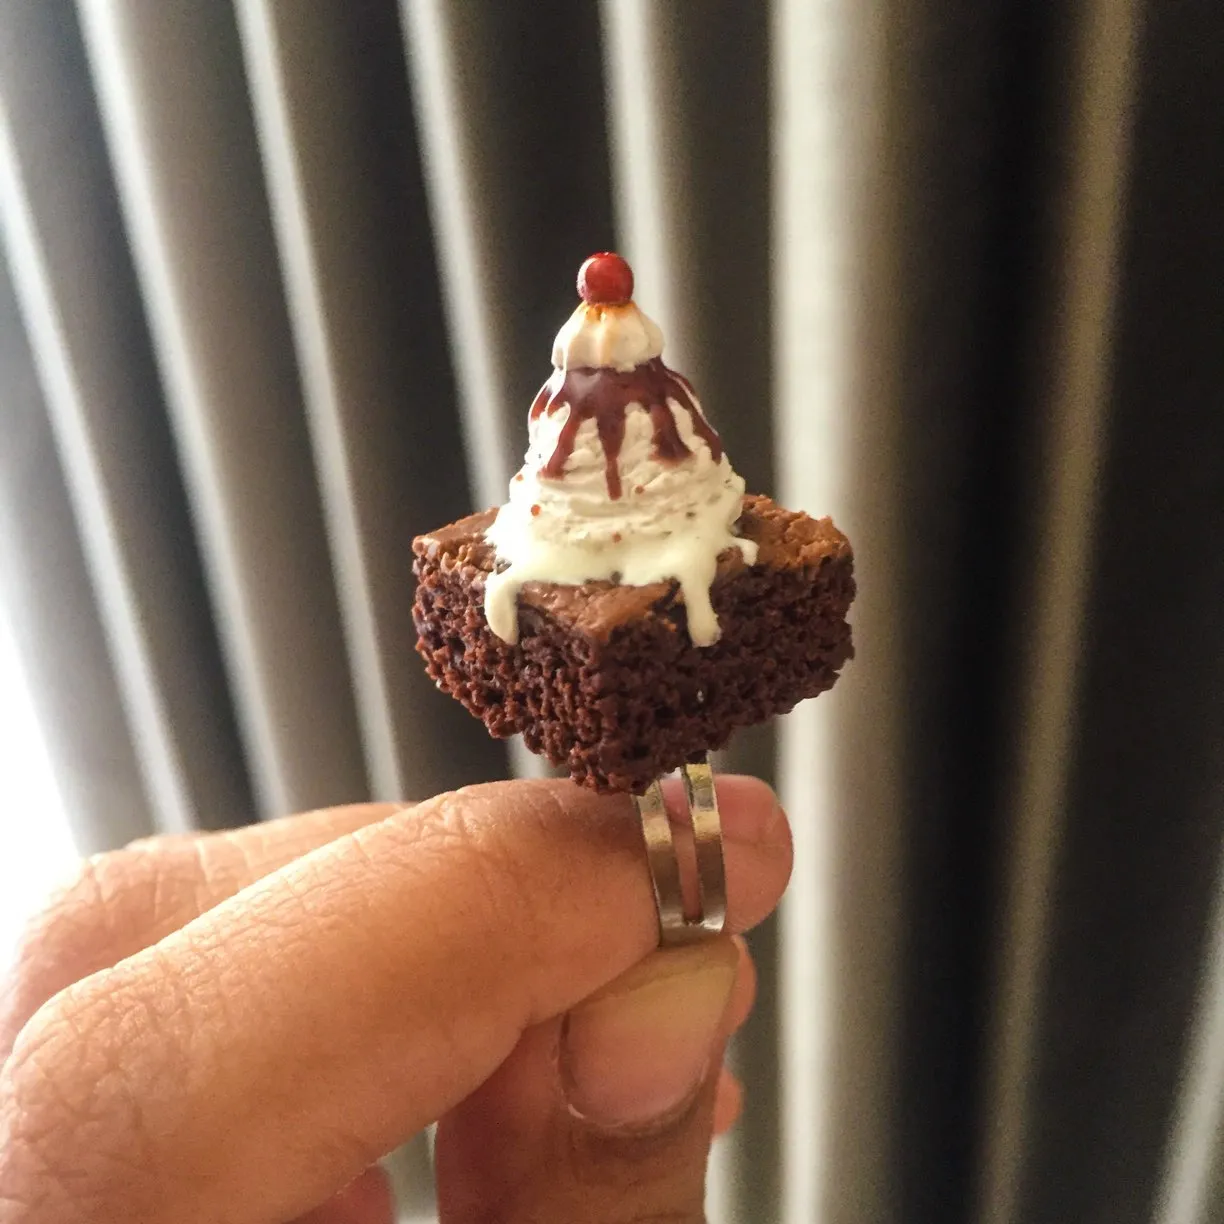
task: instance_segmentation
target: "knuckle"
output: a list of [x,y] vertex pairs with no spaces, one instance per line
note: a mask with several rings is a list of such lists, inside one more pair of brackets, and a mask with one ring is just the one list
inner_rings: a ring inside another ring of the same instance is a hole
[[19,941],[17,956],[10,977],[10,993],[20,997],[22,1009],[29,1015],[62,989],[104,965],[124,916],[116,911],[116,897],[132,898],[133,892],[144,892],[130,878],[130,868],[122,858],[124,851],[83,860],[73,880],[50,899],[47,905],[26,923]]
[[82,860],[70,882],[53,894],[44,908],[25,923],[6,983],[4,1014],[0,1027],[14,1036],[40,1007],[71,985],[120,961],[180,924],[183,915],[193,913],[201,878],[201,860],[192,838],[154,838]]
[[[497,784],[471,787],[447,793],[391,818],[393,823],[376,830],[358,830],[351,839],[354,853],[377,861],[401,880],[429,880],[452,889],[453,901],[448,913],[451,940],[462,931],[479,954],[453,963],[447,972],[488,975],[489,964],[497,961],[499,982],[514,981],[515,998],[530,1007],[535,1003],[531,985],[538,980],[537,963],[547,953],[538,946],[549,922],[548,909],[564,882],[556,880],[559,854],[541,836],[541,825],[548,823],[547,809],[557,803],[546,788],[519,781],[513,803],[507,803],[505,789]],[[357,873],[335,873],[351,880]]]
[[109,971],[105,976],[67,988],[38,1010],[22,1031],[3,1073],[3,1142],[0,1146],[0,1202],[14,1201],[23,1206],[17,1220],[117,1218],[118,1204],[137,1202],[157,1175],[145,1113],[149,1088],[181,1082],[181,1067],[172,1067],[166,1055],[175,1046],[165,1025],[164,1009],[143,1006],[140,991],[118,971]]
[[542,984],[550,977],[552,965],[565,954],[557,945],[567,932],[581,930],[581,921],[567,919],[568,910],[577,904],[574,870],[578,865],[559,832],[567,827],[570,813],[556,787],[543,780],[513,782],[513,802],[508,802],[506,784],[467,789],[442,798],[430,818],[442,824],[438,839],[462,855],[469,904],[478,908],[484,931],[496,933],[498,954],[515,959],[514,976],[525,1009],[524,1024],[551,1014],[541,999]]
[[14,1029],[19,1028],[44,1003],[65,987],[83,976],[82,969],[97,959],[97,948],[109,941],[105,912],[102,873],[107,870],[98,856],[81,862],[72,881],[51,897],[45,907],[25,922],[17,944],[16,955],[8,975],[6,1018]]
[[516,789],[523,799],[512,807],[499,801],[498,791],[487,788],[467,788],[441,796],[424,811],[418,825],[421,846],[427,854],[446,855],[465,879],[470,904],[480,905],[488,930],[513,931],[520,947],[532,949],[541,924],[540,898],[554,892],[548,879],[551,855],[541,852],[539,807],[557,803],[546,788],[525,784]]

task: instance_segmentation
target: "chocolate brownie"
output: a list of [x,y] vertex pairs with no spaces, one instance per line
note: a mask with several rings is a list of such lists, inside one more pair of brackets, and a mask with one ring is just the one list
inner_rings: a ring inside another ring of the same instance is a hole
[[712,646],[696,648],[689,639],[683,602],[675,581],[628,587],[601,580],[574,586],[527,582],[519,594],[519,642],[511,646],[489,630],[483,607],[485,579],[497,562],[484,534],[496,511],[486,511],[415,539],[417,648],[438,688],[456,698],[499,738],[521,733],[528,748],[567,770],[576,782],[599,791],[642,793],[652,780],[726,743],[735,729],[763,721],[830,688],[853,649],[846,616],[855,592],[851,544],[829,521],[782,509],[765,496],[745,496],[737,532],[760,546],[756,563],[748,567],[736,548],[722,552],[711,594],[722,636]]

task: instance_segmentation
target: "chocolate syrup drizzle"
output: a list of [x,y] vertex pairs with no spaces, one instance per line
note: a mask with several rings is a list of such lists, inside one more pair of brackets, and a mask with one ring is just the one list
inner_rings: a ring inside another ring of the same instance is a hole
[[689,415],[695,433],[704,440],[716,462],[722,458],[721,441],[698,407],[692,387],[684,377],[665,366],[661,358],[655,358],[624,372],[608,368],[581,367],[555,371],[534,399],[530,412],[531,421],[558,410],[564,404],[570,404],[570,413],[561,430],[556,447],[540,473],[551,479],[560,479],[573,450],[577,435],[583,421],[594,419],[605,456],[605,473],[609,498],[620,499],[622,490],[618,461],[625,434],[626,410],[630,404],[639,403],[651,414],[654,455],[660,462],[676,464],[692,452],[680,437],[668,400],[673,398]]

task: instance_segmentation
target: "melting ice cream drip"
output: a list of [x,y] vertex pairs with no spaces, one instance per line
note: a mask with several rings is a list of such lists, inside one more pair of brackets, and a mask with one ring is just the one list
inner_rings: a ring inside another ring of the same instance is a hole
[[588,259],[579,275],[580,305],[558,334],[553,353],[554,373],[536,397],[529,415],[529,447],[524,466],[511,483],[510,496],[487,532],[501,567],[486,580],[485,611],[490,628],[506,641],[517,641],[517,594],[524,582],[539,581],[571,586],[592,580],[613,580],[633,586],[673,580],[681,585],[691,640],[700,647],[717,641],[720,630],[709,598],[720,552],[736,546],[749,564],[755,562],[756,544],[735,537],[733,526],[741,513],[744,483],[732,469],[687,380],[662,364],[662,333],[631,301],[632,274],[621,257],[605,253]]
[[556,370],[537,395],[530,411],[530,421],[568,406],[569,411],[553,453],[540,471],[548,479],[561,480],[571,456],[579,430],[586,421],[593,420],[605,455],[607,492],[614,501],[623,495],[618,463],[625,435],[627,411],[635,404],[648,411],[652,422],[654,455],[662,462],[678,463],[692,453],[681,437],[669,401],[679,404],[688,414],[694,431],[717,461],[723,455],[720,439],[703,415],[688,381],[664,365],[661,358],[653,358],[627,371],[584,367]]

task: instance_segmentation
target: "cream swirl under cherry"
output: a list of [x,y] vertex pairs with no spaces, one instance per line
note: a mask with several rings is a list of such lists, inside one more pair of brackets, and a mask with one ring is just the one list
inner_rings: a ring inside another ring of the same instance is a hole
[[581,303],[557,335],[553,353],[554,373],[535,398],[529,416],[529,444],[524,465],[511,481],[509,496],[485,534],[497,553],[498,569],[486,579],[484,606],[489,627],[505,642],[518,639],[517,597],[522,584],[535,581],[566,585],[602,580],[637,586],[677,581],[686,607],[689,634],[695,646],[709,646],[719,639],[719,625],[709,598],[720,552],[736,547],[750,566],[756,559],[757,545],[734,534],[743,506],[744,481],[734,472],[688,381],[662,363],[662,332],[632,301],[633,277],[628,264],[616,254],[600,253],[585,261],[577,277]]

